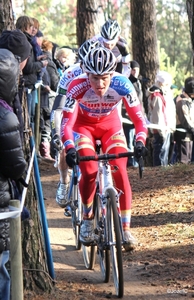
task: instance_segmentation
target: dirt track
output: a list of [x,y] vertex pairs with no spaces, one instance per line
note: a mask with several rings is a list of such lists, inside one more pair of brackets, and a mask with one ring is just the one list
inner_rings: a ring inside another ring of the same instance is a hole
[[[130,169],[132,185],[137,186],[139,183],[138,194],[136,188],[134,191],[135,200],[134,201],[134,220],[132,224],[132,231],[139,241],[137,250],[130,254],[123,252],[124,260],[125,295],[123,300],[138,300],[142,299],[147,300],[152,300],[180,299],[184,296],[188,299],[194,298],[194,277],[193,273],[194,267],[194,238],[185,240],[180,242],[169,242],[174,236],[169,237],[169,231],[165,236],[160,236],[159,227],[170,222],[169,216],[172,220],[173,215],[167,214],[172,209],[167,206],[165,214],[160,204],[153,211],[153,203],[157,206],[162,201],[158,199],[159,195],[153,189],[157,182],[155,178],[157,174],[153,174],[148,183],[148,177],[152,172],[151,168],[141,184],[138,179],[137,170]],[[54,299],[75,300],[96,299],[101,300],[109,298],[116,299],[114,287],[112,280],[109,284],[102,283],[102,279],[98,264],[96,264],[95,269],[91,271],[85,269],[81,250],[77,251],[75,250],[73,233],[70,219],[64,216],[63,211],[55,202],[55,195],[59,176],[52,164],[41,163],[40,170],[48,221],[50,238],[53,256],[56,279],[56,288],[53,295],[49,296],[43,295],[37,299]],[[179,220],[176,222],[193,224],[194,220],[193,208],[190,213]],[[194,186],[192,182],[187,182],[184,192],[191,190]],[[190,203],[194,204],[194,195],[190,192]],[[190,218],[190,221],[184,222],[184,218]],[[142,208],[142,195],[145,201]],[[166,194],[160,190],[160,196]],[[159,214],[156,220],[154,213]],[[173,253],[177,253],[177,257],[173,257]],[[173,176],[170,173],[168,179]],[[164,176],[159,179],[161,185],[161,181]],[[167,201],[169,196],[166,193]],[[171,180],[167,181],[171,184]]]

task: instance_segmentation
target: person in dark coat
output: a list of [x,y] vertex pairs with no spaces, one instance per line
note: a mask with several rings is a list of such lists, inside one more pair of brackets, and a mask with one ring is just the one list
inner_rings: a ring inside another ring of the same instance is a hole
[[50,153],[51,130],[50,121],[50,116],[55,98],[55,96],[60,78],[56,65],[52,59],[52,50],[53,46],[52,42],[51,42],[46,39],[44,39],[42,43],[42,49],[43,53],[47,58],[48,63],[47,67],[42,79],[43,79],[43,86],[41,87],[40,104],[41,108],[40,117],[40,122],[41,140],[39,149],[40,151],[40,155],[45,158],[52,159]]
[[[25,66],[23,70],[23,74],[25,81],[25,85],[27,97],[28,107],[29,120],[33,133],[35,129],[35,106],[37,101],[37,91],[35,85],[37,82],[37,75],[40,71],[41,73],[42,68],[46,66],[48,62],[45,60],[40,61],[36,61],[36,57],[32,47],[30,55]],[[33,23],[34,25],[32,18],[31,18],[27,16],[20,16],[16,21],[16,28],[21,30],[25,35],[29,43],[32,45],[32,41],[33,37],[32,35]]]
[[12,107],[15,96],[18,91],[18,81],[20,69],[20,61],[8,50],[4,49],[0,49],[0,214],[2,218],[0,218],[0,299],[5,300],[10,300],[10,278],[5,266],[9,258],[10,241],[9,236],[9,232],[10,222],[8,218],[3,218],[2,213],[9,211],[9,204],[10,200],[15,198],[13,191],[12,180],[18,181],[24,173],[26,168],[26,162],[24,158],[24,154],[22,148],[22,144],[19,131],[20,125],[17,117],[13,111]]
[[[24,80],[23,76],[22,71],[26,64],[27,60],[30,55],[32,46],[31,46],[26,37],[22,31],[18,29],[14,29],[16,30],[4,30],[1,35],[0,38],[0,49],[6,49],[10,51],[15,55],[19,57],[20,57],[20,74],[18,82],[18,91],[15,96],[13,102],[13,110],[16,115],[17,115],[20,125],[20,135],[23,142],[24,122],[23,123],[22,109],[22,104],[24,89]],[[5,86],[5,88],[10,88],[7,86]]]

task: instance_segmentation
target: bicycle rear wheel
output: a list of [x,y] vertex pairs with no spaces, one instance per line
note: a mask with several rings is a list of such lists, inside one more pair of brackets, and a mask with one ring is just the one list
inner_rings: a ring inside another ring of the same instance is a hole
[[116,291],[117,296],[122,299],[124,291],[123,269],[122,249],[121,240],[121,235],[119,222],[118,213],[116,202],[116,199],[114,190],[108,188],[107,193],[107,216],[108,234],[110,246],[110,250],[112,263],[112,268],[114,283]]
[[82,250],[84,262],[86,269],[90,270],[94,269],[95,261],[95,255],[96,249],[95,245],[91,245],[87,246],[82,244]]
[[107,226],[106,221],[106,219],[102,220],[101,208],[99,196],[96,195],[96,201],[95,216],[98,232],[99,236],[99,240],[97,244],[97,255],[98,253],[100,267],[103,278],[103,282],[105,283],[109,282],[110,278],[110,249],[107,244],[107,241],[105,240],[106,234],[105,234]]

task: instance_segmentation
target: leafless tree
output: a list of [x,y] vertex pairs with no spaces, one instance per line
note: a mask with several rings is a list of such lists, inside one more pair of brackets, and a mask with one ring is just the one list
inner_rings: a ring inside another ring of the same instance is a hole
[[[194,1],[192,0],[186,0],[186,4],[188,17],[189,23],[190,32],[191,40],[192,50],[194,54]],[[193,58],[193,66],[194,64],[194,56]]]
[[155,0],[131,0],[131,17],[132,39],[132,51],[133,59],[137,61],[140,65],[141,74],[144,79],[149,77],[150,81],[143,81],[143,85],[144,99],[148,85],[150,86],[154,81],[156,73],[159,67],[159,62],[157,46],[156,16],[155,5]]
[[10,30],[14,28],[14,22],[12,6],[12,1],[10,0],[0,0],[0,34],[4,29],[8,29]]
[[77,0],[77,21],[76,25],[77,31],[77,43],[79,46],[88,39],[95,35],[99,33],[100,29],[104,22],[104,17],[102,4],[100,0]]

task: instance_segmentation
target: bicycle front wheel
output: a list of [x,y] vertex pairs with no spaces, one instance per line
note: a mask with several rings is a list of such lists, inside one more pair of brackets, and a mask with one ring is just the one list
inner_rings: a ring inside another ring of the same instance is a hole
[[121,240],[121,235],[119,221],[118,211],[117,209],[116,198],[114,190],[108,188],[107,193],[107,216],[108,234],[112,264],[112,270],[115,288],[116,289],[116,293],[119,298],[123,297],[124,290],[123,269],[122,249]]
[[81,198],[79,190],[78,184],[74,185],[73,184],[72,199],[71,211],[72,217],[72,223],[73,231],[75,238],[75,246],[76,250],[80,250],[81,248],[81,243],[79,239],[80,227],[81,223],[81,219],[82,205]]
[[[86,269],[92,270],[93,268],[94,270],[95,261],[96,251],[96,247],[95,245],[91,245],[87,246],[83,244],[82,245],[82,250],[84,262]],[[94,215],[96,210],[97,200],[96,193],[95,193],[93,207],[93,209]],[[94,218],[94,228],[96,228],[96,218]]]
[[100,267],[103,278],[103,282],[105,283],[109,282],[110,278],[110,249],[106,239],[107,223],[106,218],[102,218],[101,208],[99,196],[96,195],[95,217],[95,221],[98,229],[99,231],[99,240],[97,244],[97,255],[98,253]]

